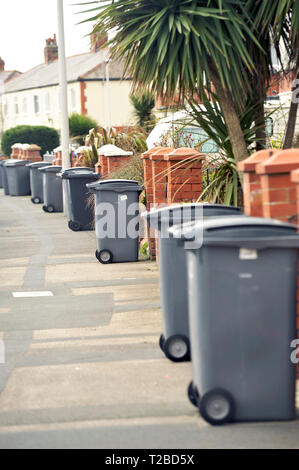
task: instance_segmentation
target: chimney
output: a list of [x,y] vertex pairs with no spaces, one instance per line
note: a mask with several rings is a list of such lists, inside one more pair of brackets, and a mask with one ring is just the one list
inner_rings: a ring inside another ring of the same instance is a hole
[[58,47],[56,39],[56,34],[54,34],[53,38],[48,38],[46,41],[46,46],[44,50],[45,59],[45,63],[48,64],[58,59]]
[[104,44],[108,41],[108,35],[105,31],[105,33],[97,33],[91,34],[91,46],[90,48],[91,52],[95,53],[96,52],[103,48]]
[[5,63],[0,56],[0,72],[4,71],[5,69]]

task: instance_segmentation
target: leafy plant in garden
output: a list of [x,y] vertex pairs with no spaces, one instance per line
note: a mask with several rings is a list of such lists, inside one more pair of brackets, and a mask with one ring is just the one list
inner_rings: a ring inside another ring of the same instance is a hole
[[114,128],[109,128],[111,129],[101,127],[97,135],[99,148],[100,147],[107,144],[112,144],[126,151],[131,151],[136,154],[141,153],[147,150],[146,140],[146,136],[142,130],[137,128],[127,133],[123,132],[119,132]]
[[98,127],[98,123],[93,119],[88,116],[79,114],[74,112],[69,118],[69,122],[70,136],[81,145],[83,145],[85,137],[89,132],[89,130],[93,129]]
[[144,171],[143,162],[140,155],[132,155],[129,162],[114,172],[109,174],[109,179],[125,179],[138,181],[142,186],[144,183]]
[[153,110],[155,106],[155,99],[153,93],[147,91],[143,91],[145,92],[137,93],[133,94],[130,98],[131,102],[134,107],[134,113],[136,118],[136,122],[138,126],[145,130],[146,133],[149,133],[155,125],[155,117],[153,113]]

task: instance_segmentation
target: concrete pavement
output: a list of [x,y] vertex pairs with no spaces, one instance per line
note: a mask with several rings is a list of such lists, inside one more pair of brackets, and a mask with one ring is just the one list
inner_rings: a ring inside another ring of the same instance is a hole
[[[0,339],[4,341],[6,355],[5,364],[0,365],[0,448],[102,448],[106,449],[149,448],[153,449],[224,448],[299,448],[299,420],[289,423],[244,423],[215,428],[205,423],[186,397],[186,388],[191,379],[191,364],[173,364],[164,358],[157,344],[161,329],[157,267],[155,263],[145,262],[103,266],[95,258],[95,236],[93,232],[74,233],[69,230],[63,214],[45,214],[39,206],[34,206],[28,198],[5,197],[0,189]],[[52,297],[14,298],[15,293],[49,291]]]

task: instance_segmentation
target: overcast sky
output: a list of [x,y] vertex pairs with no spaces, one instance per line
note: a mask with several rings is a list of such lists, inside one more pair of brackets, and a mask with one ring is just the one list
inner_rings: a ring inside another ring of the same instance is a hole
[[[57,32],[57,0],[1,0],[0,13],[0,55],[6,64],[6,70],[17,70],[24,72],[37,65],[44,62],[44,55],[45,40]],[[90,32],[92,23],[88,23],[83,25],[77,25],[78,22],[86,18],[86,15],[78,15],[74,13],[85,9],[81,6],[74,6],[75,3],[80,3],[80,0],[64,0],[66,47],[66,52],[67,56],[89,51],[89,38],[84,36]]]

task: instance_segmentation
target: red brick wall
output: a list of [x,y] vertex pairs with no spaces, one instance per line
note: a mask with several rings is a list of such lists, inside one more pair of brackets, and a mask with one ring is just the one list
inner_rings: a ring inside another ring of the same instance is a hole
[[[188,148],[175,149],[171,148],[156,147],[143,154],[144,170],[146,199],[147,203],[147,210],[149,210],[154,206],[167,205],[182,202],[190,202],[197,201],[200,196],[202,189],[202,163],[203,155],[199,154],[196,150]],[[150,253],[151,259],[155,259],[158,254],[156,239],[148,237],[149,241]]]

